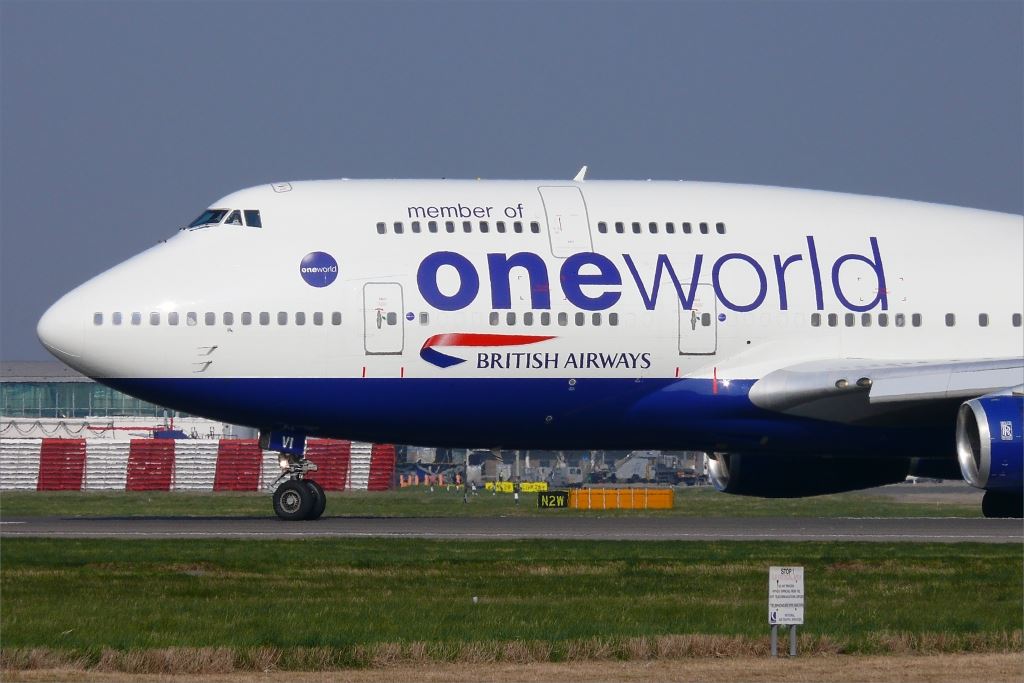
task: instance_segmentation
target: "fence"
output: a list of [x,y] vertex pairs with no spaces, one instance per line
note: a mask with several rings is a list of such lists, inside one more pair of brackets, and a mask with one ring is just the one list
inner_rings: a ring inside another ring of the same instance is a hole
[[[174,490],[209,491],[254,491],[267,489],[280,474],[277,453],[260,449],[256,440],[242,439],[203,440],[135,439],[120,441],[100,439],[45,439],[0,439],[0,490],[76,491],[83,490],[169,491]],[[311,438],[307,443],[307,456],[319,469],[309,475],[327,490],[385,490],[391,488],[395,467],[395,448],[391,445]]]

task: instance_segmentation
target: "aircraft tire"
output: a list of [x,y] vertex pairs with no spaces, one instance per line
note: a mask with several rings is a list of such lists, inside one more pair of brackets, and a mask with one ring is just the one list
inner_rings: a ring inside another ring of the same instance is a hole
[[1021,518],[1024,513],[1022,501],[1022,497],[1016,494],[993,491],[987,491],[984,496],[982,502],[982,509],[983,515],[987,518]]
[[273,504],[274,510],[278,517],[285,521],[295,521],[304,520],[308,518],[315,502],[314,495],[304,481],[296,480],[290,480],[281,484],[273,494]]
[[306,519],[311,520],[319,519],[322,515],[326,507],[326,495],[322,486],[314,480],[304,480],[307,487],[313,495],[314,502],[311,507],[309,515]]

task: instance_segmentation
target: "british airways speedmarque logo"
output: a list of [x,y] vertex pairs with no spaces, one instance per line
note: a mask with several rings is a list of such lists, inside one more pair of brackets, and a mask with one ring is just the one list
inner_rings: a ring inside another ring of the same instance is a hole
[[304,256],[300,263],[300,275],[307,284],[319,288],[328,286],[336,280],[339,271],[337,262],[334,257],[325,252],[315,251]]
[[436,334],[426,340],[420,350],[420,355],[422,359],[438,367],[445,368],[465,362],[466,359],[440,352],[436,347],[496,347],[528,345],[553,339],[553,336],[497,334],[461,333]]

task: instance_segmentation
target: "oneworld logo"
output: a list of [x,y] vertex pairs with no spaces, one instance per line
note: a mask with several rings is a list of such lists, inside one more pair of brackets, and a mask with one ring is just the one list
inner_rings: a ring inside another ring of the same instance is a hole
[[325,252],[315,251],[304,256],[300,263],[300,275],[306,283],[314,287],[325,287],[334,282],[338,274],[338,264],[334,257]]

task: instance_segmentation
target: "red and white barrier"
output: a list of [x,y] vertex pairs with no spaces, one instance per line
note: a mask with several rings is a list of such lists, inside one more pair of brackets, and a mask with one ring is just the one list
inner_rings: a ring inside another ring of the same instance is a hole
[[[97,439],[5,439],[0,442],[0,490],[72,491],[81,490],[167,491],[174,490],[213,491],[254,491],[267,489],[280,474],[277,453],[260,449],[256,440],[242,439],[201,440],[141,439],[122,441]],[[307,440],[306,456],[319,467],[309,476],[330,491],[355,490],[383,491],[391,487],[395,469],[395,450],[393,445],[321,439]]]

